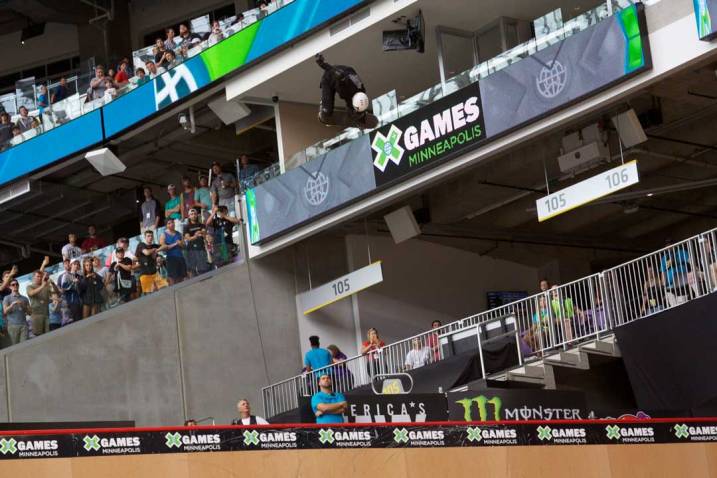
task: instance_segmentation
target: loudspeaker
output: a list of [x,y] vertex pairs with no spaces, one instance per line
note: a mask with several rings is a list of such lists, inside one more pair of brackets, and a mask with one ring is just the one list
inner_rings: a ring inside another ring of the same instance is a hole
[[208,103],[208,106],[214,113],[225,125],[229,125],[233,124],[239,120],[248,116],[251,114],[251,109],[241,103],[234,101],[226,101],[225,96],[220,96],[220,97]]
[[103,176],[107,176],[125,171],[126,167],[109,148],[102,148],[102,149],[91,151],[86,153],[85,157],[96,170]]
[[617,131],[624,147],[628,148],[644,142],[648,139],[640,122],[635,111],[632,109],[611,118],[611,120]]
[[422,234],[410,206],[405,206],[385,216],[384,219],[388,227],[394,241],[397,244]]

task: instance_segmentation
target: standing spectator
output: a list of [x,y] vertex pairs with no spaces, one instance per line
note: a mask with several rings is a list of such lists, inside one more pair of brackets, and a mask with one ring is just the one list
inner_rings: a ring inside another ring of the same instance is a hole
[[173,28],[166,28],[166,39],[164,43],[165,50],[169,51],[173,51],[179,44],[179,40],[175,38],[175,32]]
[[199,208],[201,213],[200,216],[202,221],[206,221],[209,217],[212,206],[211,194],[208,187],[207,175],[201,175],[199,178],[199,187],[195,191],[194,201],[195,207]]
[[50,99],[52,105],[63,100],[67,98],[71,95],[70,91],[68,87],[66,78],[62,77],[59,83],[53,90]]
[[440,361],[441,357],[440,344],[440,339],[439,334],[437,329],[441,328],[442,324],[440,320],[434,320],[431,325],[431,330],[436,331],[428,335],[427,341],[428,347],[430,347],[432,354],[432,360],[435,362]]
[[667,238],[666,243],[666,248],[660,259],[661,282],[665,288],[665,296],[668,307],[673,307],[686,301],[689,295],[689,283],[688,276],[691,271],[691,266],[687,249],[683,245],[673,246],[671,240]]
[[117,95],[117,90],[112,80],[108,78],[105,79],[105,90],[104,94],[102,98],[104,103],[106,104],[112,101]]
[[582,320],[583,314],[581,310],[575,306],[571,297],[567,296],[568,289],[561,291],[557,285],[553,285],[550,290],[551,296],[550,304],[553,315],[558,326],[558,332],[562,334],[562,339],[567,342],[573,341],[573,323],[577,317]]
[[204,238],[206,234],[206,227],[199,221],[197,209],[193,208],[189,212],[189,218],[184,231],[184,237],[187,249],[187,271],[190,278],[201,274],[209,270],[209,265],[207,261],[207,255]]
[[551,285],[548,279],[544,278],[540,280],[539,285],[540,292],[547,292],[551,287]]
[[83,269],[83,276],[80,281],[79,286],[79,292],[82,303],[82,319],[87,318],[100,312],[100,309],[104,301],[103,295],[104,283],[102,279],[95,271],[93,267],[93,260],[89,257],[84,259],[82,263]]
[[141,211],[140,218],[140,231],[150,230],[156,232],[160,222],[160,204],[153,196],[151,188],[144,185],[143,190],[144,200],[141,205],[140,210]]
[[187,176],[183,176],[182,179],[181,206],[182,204],[182,219],[187,219],[189,216],[189,210],[194,208],[195,202],[195,190],[192,184],[191,179]]
[[138,67],[136,71],[137,85],[139,86],[144,84],[148,82],[150,79],[146,74],[145,70],[141,67]]
[[60,290],[50,278],[49,274],[39,270],[33,273],[32,282],[26,288],[30,303],[31,309],[31,323],[33,335],[38,336],[49,331],[49,305],[51,292],[60,293]]
[[211,32],[208,38],[208,46],[211,46],[223,40],[225,38],[219,23],[216,19],[212,24]]
[[9,114],[3,111],[0,115],[0,148],[10,141],[13,136],[12,131],[13,126],[11,122],[11,118]]
[[104,95],[106,87],[104,67],[102,65],[98,65],[95,69],[95,76],[90,82],[90,87],[88,92],[88,96],[90,100],[94,100],[101,99]]
[[125,71],[129,78],[133,77],[135,74],[133,66],[128,57],[124,57],[121,61],[120,64],[120,68],[122,63],[126,63]]
[[211,226],[211,234],[209,237],[213,237],[214,250],[213,261],[216,266],[221,266],[227,264],[234,252],[233,247],[234,246],[232,235],[234,225],[238,223],[239,219],[229,216],[227,206],[219,206],[214,209],[211,215],[206,222],[207,227]]
[[345,390],[345,391],[352,390],[354,385],[354,379],[353,375],[345,363],[348,358],[336,345],[332,344],[327,346],[327,350],[331,353],[333,366],[331,370],[332,381],[336,384],[337,388]]
[[376,374],[381,373],[381,364],[380,353],[385,344],[380,338],[377,329],[373,328],[370,328],[367,333],[367,340],[362,343],[361,354],[367,356],[367,370],[370,378]]
[[259,168],[255,165],[250,163],[249,157],[245,154],[241,154],[240,159],[239,182],[242,188],[246,189],[250,188],[254,186],[254,179],[255,175],[259,172]]
[[164,53],[167,51],[161,38],[157,38],[155,41],[155,44],[152,51],[153,51],[154,59],[153,57],[155,63],[160,63],[164,57]]
[[156,259],[160,246],[154,243],[154,233],[151,231],[144,231],[144,241],[137,246],[135,254],[138,259],[139,263],[140,282],[141,292],[144,296],[158,290],[159,278],[157,274]]
[[158,254],[156,260],[157,274],[159,278],[157,285],[157,290],[164,288],[168,286],[168,274],[166,265],[166,261],[164,257]]
[[649,263],[646,269],[646,277],[643,283],[643,298],[641,308],[641,315],[648,315],[656,313],[664,309],[664,294],[658,277],[653,266]]
[[96,235],[96,229],[95,225],[91,224],[88,227],[88,237],[84,239],[81,245],[81,249],[83,253],[93,252],[99,249],[106,247],[107,243]]
[[16,279],[12,279],[10,286],[11,293],[5,296],[3,300],[3,311],[4,315],[7,319],[7,327],[11,342],[13,345],[27,340],[28,330],[26,317],[31,314],[30,304],[28,298],[19,294],[19,284]]
[[93,269],[97,275],[98,275],[104,280],[106,273],[107,272],[109,268],[102,265],[100,256],[93,256],[92,259],[93,265]]
[[164,67],[155,65],[154,61],[149,60],[145,62],[145,66],[146,66],[149,73],[149,79],[153,79],[162,74],[166,71]]
[[105,267],[109,268],[112,262],[117,262],[116,250],[120,248],[125,251],[124,257],[126,257],[133,261],[136,259],[134,254],[129,250],[129,241],[126,237],[122,237],[117,240],[115,246],[115,250],[108,257],[105,263]]
[[251,414],[251,407],[249,401],[244,398],[238,401],[237,406],[237,410],[239,413],[239,418],[233,420],[231,425],[269,425],[269,422],[263,418],[259,416],[255,416]]
[[0,337],[4,335],[4,334],[7,329],[7,321],[5,315],[3,311],[2,302],[5,297],[11,293],[10,284],[16,275],[18,271],[17,266],[13,265],[13,267],[9,270],[3,271],[2,275],[2,279],[0,281]]
[[347,401],[343,394],[338,392],[333,392],[333,386],[331,378],[328,373],[322,373],[318,381],[320,391],[314,394],[311,399],[311,407],[316,419],[316,424],[339,424],[344,422],[343,415],[347,409]]
[[184,257],[182,251],[183,243],[181,233],[175,230],[175,220],[171,218],[167,220],[166,229],[160,237],[160,243],[162,250],[166,251],[165,253],[167,261],[167,278],[170,286],[183,281],[187,274],[187,269]]
[[116,86],[120,88],[126,85],[129,81],[130,76],[127,71],[128,65],[128,60],[124,60],[120,63],[118,71],[114,77],[114,82],[118,85]]
[[39,112],[41,118],[44,113],[45,109],[50,106],[48,91],[46,85],[40,85],[37,98],[37,104]]
[[220,164],[216,161],[212,163],[213,178],[210,188],[213,204],[226,206],[232,216],[236,216],[234,202],[234,197],[236,193],[236,180],[232,174],[223,172]]
[[177,59],[176,53],[172,50],[167,50],[164,55],[164,60],[161,65],[167,70],[171,69],[180,64],[182,62]]
[[132,273],[135,267],[131,258],[127,257],[123,248],[117,248],[115,251],[116,260],[111,264],[110,269],[114,277],[114,291],[119,295],[119,303],[125,303],[130,301],[131,297],[135,290]]
[[69,271],[61,275],[59,279],[59,285],[73,321],[79,321],[82,317],[82,303],[80,295],[80,283],[82,279],[80,272],[80,261],[76,259],[71,261]]
[[23,133],[37,126],[38,124],[36,119],[29,116],[29,110],[24,106],[20,106],[19,111],[20,115],[16,123],[16,127],[18,127],[21,133]]
[[309,338],[311,349],[305,353],[304,361],[305,371],[310,372],[326,367],[332,363],[332,355],[328,350],[320,347],[320,341],[319,337],[314,335]]
[[79,258],[82,254],[82,249],[76,245],[77,241],[77,235],[73,233],[68,233],[68,243],[62,249],[62,255],[64,260],[66,258],[71,260]]
[[180,220],[182,219],[181,197],[177,195],[176,186],[173,184],[169,184],[167,188],[169,199],[165,204],[164,212],[165,220],[171,219]]
[[61,327],[63,320],[63,310],[67,309],[67,305],[62,296],[58,292],[53,292],[50,297],[49,314],[48,331],[52,331]]
[[202,40],[200,36],[193,33],[187,24],[180,24],[179,28],[180,36],[180,45],[189,48],[191,48]]
[[431,349],[428,347],[421,344],[421,340],[417,337],[412,340],[412,349],[408,352],[404,361],[405,370],[413,370],[424,366],[431,360]]

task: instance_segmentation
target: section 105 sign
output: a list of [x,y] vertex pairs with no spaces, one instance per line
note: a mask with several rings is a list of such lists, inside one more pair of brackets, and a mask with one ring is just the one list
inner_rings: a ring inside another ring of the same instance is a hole
[[539,222],[542,222],[600,198],[626,188],[639,182],[639,178],[636,160],[603,172],[597,175],[566,188],[544,197],[536,201]]

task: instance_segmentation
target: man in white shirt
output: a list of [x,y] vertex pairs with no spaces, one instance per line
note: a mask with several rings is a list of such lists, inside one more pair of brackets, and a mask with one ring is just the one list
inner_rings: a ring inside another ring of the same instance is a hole
[[76,245],[77,241],[77,235],[71,232],[68,236],[68,243],[62,249],[62,253],[63,259],[68,259],[73,260],[78,258],[82,255],[82,251],[80,247]]
[[412,342],[413,347],[407,354],[405,360],[405,366],[406,370],[410,370],[422,367],[430,362],[431,349],[426,346],[422,346],[419,338],[414,338]]
[[239,413],[239,418],[233,420],[231,425],[268,425],[269,423],[264,418],[257,416],[251,415],[251,409],[250,404],[247,399],[240,399],[237,404],[237,409]]

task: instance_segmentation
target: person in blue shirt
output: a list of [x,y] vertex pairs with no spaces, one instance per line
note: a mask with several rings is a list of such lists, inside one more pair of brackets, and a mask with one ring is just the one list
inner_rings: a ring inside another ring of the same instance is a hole
[[344,423],[343,415],[347,409],[347,401],[343,394],[339,392],[333,392],[331,378],[328,373],[322,373],[318,382],[320,391],[314,394],[311,399],[311,407],[316,419],[316,424],[339,424]]
[[312,348],[306,352],[304,360],[305,371],[309,372],[317,370],[332,364],[332,357],[329,351],[320,347],[319,337],[314,335],[315,336],[308,337]]

